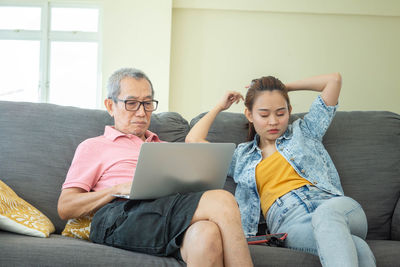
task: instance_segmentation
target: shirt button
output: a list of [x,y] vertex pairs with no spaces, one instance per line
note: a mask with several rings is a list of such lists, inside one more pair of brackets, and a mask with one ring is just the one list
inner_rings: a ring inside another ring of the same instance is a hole
[[313,181],[314,186],[315,185],[319,183],[317,181]]
[[292,157],[291,156],[290,161],[294,161],[294,157]]
[[303,173],[304,175],[305,171],[304,168],[303,170],[302,168],[301,173]]
[[280,144],[282,142],[278,141],[277,144]]

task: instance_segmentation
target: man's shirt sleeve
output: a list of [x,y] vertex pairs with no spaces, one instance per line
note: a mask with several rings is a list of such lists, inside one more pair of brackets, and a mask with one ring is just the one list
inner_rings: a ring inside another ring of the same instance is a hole
[[102,172],[101,168],[101,164],[99,164],[99,158],[101,153],[97,153],[98,147],[94,146],[92,142],[86,140],[79,145],[76,151],[69,170],[65,181],[61,189],[76,187],[81,188],[87,191],[91,191],[99,179]]

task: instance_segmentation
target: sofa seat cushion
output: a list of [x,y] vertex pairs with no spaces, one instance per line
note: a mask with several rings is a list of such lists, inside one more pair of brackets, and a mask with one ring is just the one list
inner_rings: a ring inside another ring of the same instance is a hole
[[[75,152],[76,148],[83,140],[103,134],[105,125],[114,125],[113,120],[106,111],[76,108],[42,103],[36,103],[0,101],[0,123],[2,127],[0,131],[0,167],[1,179],[11,187],[22,198],[42,211],[53,223],[56,229],[56,233],[61,233],[65,226],[66,221],[60,219],[57,212],[57,202],[61,189]],[[158,134],[162,141],[184,141],[185,137],[189,130],[189,124],[180,114],[173,112],[152,113],[150,130]]]
[[[250,245],[250,249],[253,261],[255,266],[287,266],[306,267],[321,266],[318,256],[306,253],[285,248],[272,247],[268,247],[260,245]],[[378,266],[399,266],[400,258],[400,241],[384,240],[367,240],[367,242],[374,254]]]
[[1,242],[0,257],[2,266],[31,266],[32,264],[36,266],[185,266],[185,264],[173,258],[159,257],[138,253],[112,247],[96,244],[86,241],[54,234],[45,239],[41,238],[36,238],[0,231],[0,238]]
[[308,267],[321,267],[319,257],[311,254],[290,249],[286,248],[276,247],[270,247],[263,245],[251,245],[249,246],[254,266],[259,267],[266,266],[285,266]]
[[367,242],[371,249],[376,259],[376,265],[379,266],[399,266],[400,262],[400,241],[386,240],[367,240]]

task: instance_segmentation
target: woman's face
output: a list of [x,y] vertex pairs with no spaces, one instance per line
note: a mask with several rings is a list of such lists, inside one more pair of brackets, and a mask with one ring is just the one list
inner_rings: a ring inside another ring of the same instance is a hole
[[272,91],[265,91],[258,94],[255,99],[252,110],[250,111],[246,108],[245,114],[249,121],[253,123],[255,130],[260,136],[263,141],[273,142],[285,132],[288,126],[290,113],[291,109],[287,104],[286,100],[278,90],[274,90]]

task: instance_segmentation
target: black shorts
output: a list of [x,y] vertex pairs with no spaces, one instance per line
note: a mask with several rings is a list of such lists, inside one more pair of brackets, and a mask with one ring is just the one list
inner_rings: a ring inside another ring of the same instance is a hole
[[90,239],[94,242],[124,249],[159,256],[172,256],[182,261],[180,249],[185,231],[189,226],[200,199],[204,192],[197,192],[182,195],[178,194],[154,200],[138,200],[114,201],[106,205],[96,212],[92,220],[90,234]]

